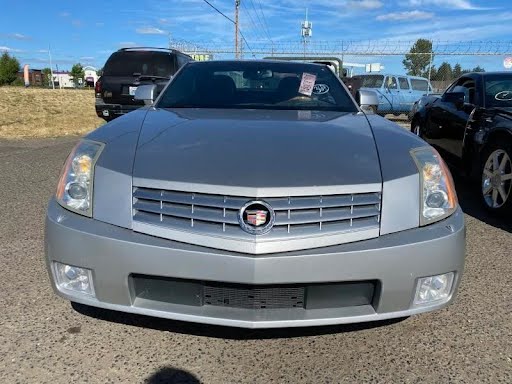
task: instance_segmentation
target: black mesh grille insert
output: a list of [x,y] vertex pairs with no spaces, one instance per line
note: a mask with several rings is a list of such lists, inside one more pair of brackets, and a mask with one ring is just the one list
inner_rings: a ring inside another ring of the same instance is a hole
[[207,305],[237,308],[254,309],[273,309],[296,308],[304,308],[305,287],[301,286],[285,287],[287,286],[275,287],[253,287],[241,285],[208,285],[204,285],[203,304]]

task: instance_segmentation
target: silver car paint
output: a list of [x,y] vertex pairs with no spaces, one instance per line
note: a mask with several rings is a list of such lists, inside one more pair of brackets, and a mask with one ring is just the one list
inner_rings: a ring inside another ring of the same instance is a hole
[[87,137],[93,140],[102,142],[106,144],[95,168],[95,177],[93,201],[93,217],[97,220],[128,228],[132,227],[132,179],[133,161],[140,130],[147,111],[142,108],[129,114],[120,117],[92,132]]
[[[184,153],[184,148],[203,148],[202,162],[207,162],[217,177],[202,177],[203,169],[197,165],[184,164],[188,167],[195,167],[195,176],[187,174],[169,165],[168,151],[158,151],[160,167],[152,167],[148,164],[145,168],[161,168],[144,174],[141,166],[140,177],[134,176],[135,183],[141,186],[150,185],[156,188],[186,190],[197,192],[236,194],[235,190],[242,196],[266,197],[287,194],[346,193],[383,190],[383,200],[381,224],[381,235],[417,227],[419,223],[419,192],[419,179],[417,169],[409,154],[410,149],[426,145],[422,140],[379,116],[349,115],[330,112],[299,113],[295,111],[251,111],[254,121],[272,121],[279,125],[281,121],[307,122],[298,132],[306,132],[312,129],[313,123],[329,125],[326,130],[319,130],[318,139],[336,137],[336,127],[343,133],[345,124],[361,125],[362,134],[349,130],[357,138],[363,138],[369,147],[362,150],[369,154],[364,160],[365,171],[370,167],[369,161],[375,162],[370,173],[374,179],[360,177],[352,166],[355,156],[354,152],[339,155],[345,163],[338,158],[338,152],[333,146],[329,155],[335,158],[331,161],[324,153],[317,157],[318,147],[301,144],[302,154],[295,150],[295,157],[300,163],[317,162],[317,166],[307,165],[311,173],[333,162],[345,168],[344,172],[355,181],[362,183],[365,179],[367,184],[340,184],[342,171],[336,171],[334,176],[321,172],[326,178],[324,183],[317,174],[317,183],[303,184],[300,190],[286,186],[281,180],[276,180],[276,184],[270,187],[260,185],[255,188],[255,178],[250,185],[229,186],[223,185],[225,176],[213,165],[224,149],[233,152],[238,150],[230,139],[213,142],[202,138],[192,143],[193,134],[188,134],[186,141],[182,138],[180,144],[172,143]],[[87,137],[107,144],[96,166],[93,213],[94,219],[132,229],[131,193],[133,184],[132,175],[137,142],[144,149],[148,144],[157,149],[163,141],[172,139],[181,125],[197,119],[209,117],[215,125],[221,128],[246,115],[246,111],[229,110],[217,111],[185,110],[178,113],[145,108],[120,118],[91,133]],[[305,171],[289,163],[291,168],[285,172],[298,177],[288,178],[296,183]],[[280,156],[284,156],[285,143],[269,136],[269,145],[281,146]],[[166,176],[172,172],[182,177],[182,182]],[[148,177],[151,172],[160,173],[160,180]],[[267,162],[267,169],[276,176],[273,165]],[[350,148],[351,141],[341,140],[341,144]],[[370,141],[369,135],[373,135],[377,146]],[[139,134],[143,123],[146,134]],[[327,183],[333,180],[338,180],[333,186]],[[235,176],[228,175],[233,185]],[[157,154],[148,154],[154,161]],[[214,137],[216,130],[207,132]],[[367,118],[373,126],[370,131]],[[411,193],[402,194],[405,189]],[[183,165],[183,160],[177,162]]]
[[[46,223],[46,258],[51,280],[56,293],[69,300],[85,304],[114,310],[195,322],[252,328],[305,326],[362,322],[408,316],[445,307],[455,297],[464,265],[465,245],[465,231],[463,215],[460,209],[449,218],[426,228],[417,228],[364,241],[317,249],[256,256],[195,246],[136,233],[130,230],[92,220],[67,211],[52,200],[49,205]],[[377,307],[365,306],[289,312],[269,311],[263,313],[239,309],[215,307],[196,307],[149,302],[132,297],[129,284],[129,276],[135,273],[178,278],[252,284],[333,282],[375,279],[380,281],[382,289]],[[51,265],[53,261],[92,268],[97,299],[59,290],[55,285]],[[456,272],[455,283],[448,300],[426,307],[414,307],[412,303],[416,282],[419,277],[451,272]]]
[[[134,179],[144,179],[158,182],[167,181],[175,183],[196,184],[228,187],[231,195],[253,196],[263,188],[271,194],[273,189],[289,188],[296,194],[308,195],[300,188],[319,187],[344,187],[382,183],[379,162],[372,132],[364,115],[332,112],[321,112],[305,114],[300,111],[238,110],[187,110],[183,112],[159,109],[149,111],[141,131],[135,158],[133,173]],[[278,195],[285,196],[289,195],[278,190]],[[209,193],[219,193],[213,187]],[[244,188],[246,192],[238,192],[238,188]]]
[[[407,316],[444,307],[455,297],[464,265],[465,229],[461,211],[438,223],[419,229],[419,174],[409,154],[411,149],[426,145],[422,140],[377,116],[301,111],[292,116],[289,111],[219,111],[183,110],[178,113],[146,107],[116,120],[91,133],[87,137],[107,144],[96,166],[92,220],[67,211],[52,200],[49,205],[46,223],[46,259],[53,287],[59,295],[73,301],[110,309],[174,319],[252,328],[334,324],[377,320]],[[382,190],[382,204],[380,234],[378,238],[328,247],[262,255],[254,255],[213,249],[137,233],[132,230],[132,189],[134,184],[149,182],[155,187],[177,186],[208,192],[233,194],[234,189],[243,195],[250,191],[255,197],[266,194],[294,193],[298,194],[346,190]],[[197,308],[144,302],[131,296],[128,278],[132,273],[248,284],[276,284],[377,279],[383,284],[378,305],[308,311],[286,315],[263,314],[219,307]],[[213,160],[222,159],[215,150],[227,150],[229,155],[244,154],[236,162],[239,169],[255,167],[251,141],[238,135],[233,122],[249,117],[256,121],[245,126],[238,121],[236,127],[252,132],[256,141],[272,146],[275,156],[287,165],[276,164],[282,175],[278,175],[270,162],[262,162],[271,175],[269,182],[259,183],[238,170],[226,174],[213,166]],[[56,287],[51,265],[53,261],[92,268],[97,298],[89,298],[60,290]],[[455,285],[447,301],[419,309],[411,305],[417,278],[452,271],[456,273]],[[303,151],[293,150],[293,157],[285,157],[291,143],[278,133],[280,126]],[[307,133],[309,146],[299,142],[292,133]],[[161,148],[169,144],[183,156],[168,155]],[[202,163],[195,163],[196,157],[187,159],[187,151],[195,151]],[[294,162],[304,167],[308,175],[300,174]],[[336,151],[331,141],[335,139],[344,151]],[[222,140],[215,133],[233,133]],[[249,144],[247,152],[235,147]],[[270,135],[270,120],[277,135]],[[208,120],[208,126],[200,125],[197,120]],[[212,173],[204,174],[204,163]],[[355,153],[354,147],[360,148],[361,153]]]
[[362,108],[365,107],[371,107],[378,108],[379,104],[379,98],[377,94],[374,90],[370,89],[360,89],[358,90],[359,96],[359,104]]

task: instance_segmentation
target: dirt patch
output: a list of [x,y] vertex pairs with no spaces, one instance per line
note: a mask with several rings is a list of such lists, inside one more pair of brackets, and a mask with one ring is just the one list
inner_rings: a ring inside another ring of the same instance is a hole
[[102,125],[104,121],[96,116],[94,105],[94,90],[88,90],[48,89],[13,87],[0,87],[0,138],[11,139],[54,137],[82,135]]

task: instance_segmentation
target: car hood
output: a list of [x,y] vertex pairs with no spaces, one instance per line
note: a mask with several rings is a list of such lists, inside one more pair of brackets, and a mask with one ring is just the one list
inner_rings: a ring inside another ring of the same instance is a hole
[[291,191],[298,188],[304,194],[304,188],[311,189],[311,193],[327,192],[338,193],[341,186],[347,193],[352,189],[359,192],[380,190],[382,181],[379,159],[372,131],[365,114],[359,113],[251,110],[198,110],[190,109],[176,110],[150,109],[143,124],[136,150],[133,172],[134,185],[166,189],[192,190],[197,192],[226,193],[255,196],[278,195],[287,191],[288,195],[295,195]]

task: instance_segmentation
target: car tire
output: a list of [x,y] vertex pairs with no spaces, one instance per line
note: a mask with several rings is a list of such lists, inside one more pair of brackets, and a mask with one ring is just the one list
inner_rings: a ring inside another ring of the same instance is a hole
[[371,110],[373,114],[377,114],[377,106],[373,105],[370,105],[369,108]]
[[481,179],[479,188],[481,199],[486,209],[494,214],[501,215],[512,211],[512,145],[509,143],[501,143],[495,142],[488,146],[483,152],[482,160],[480,170]]

